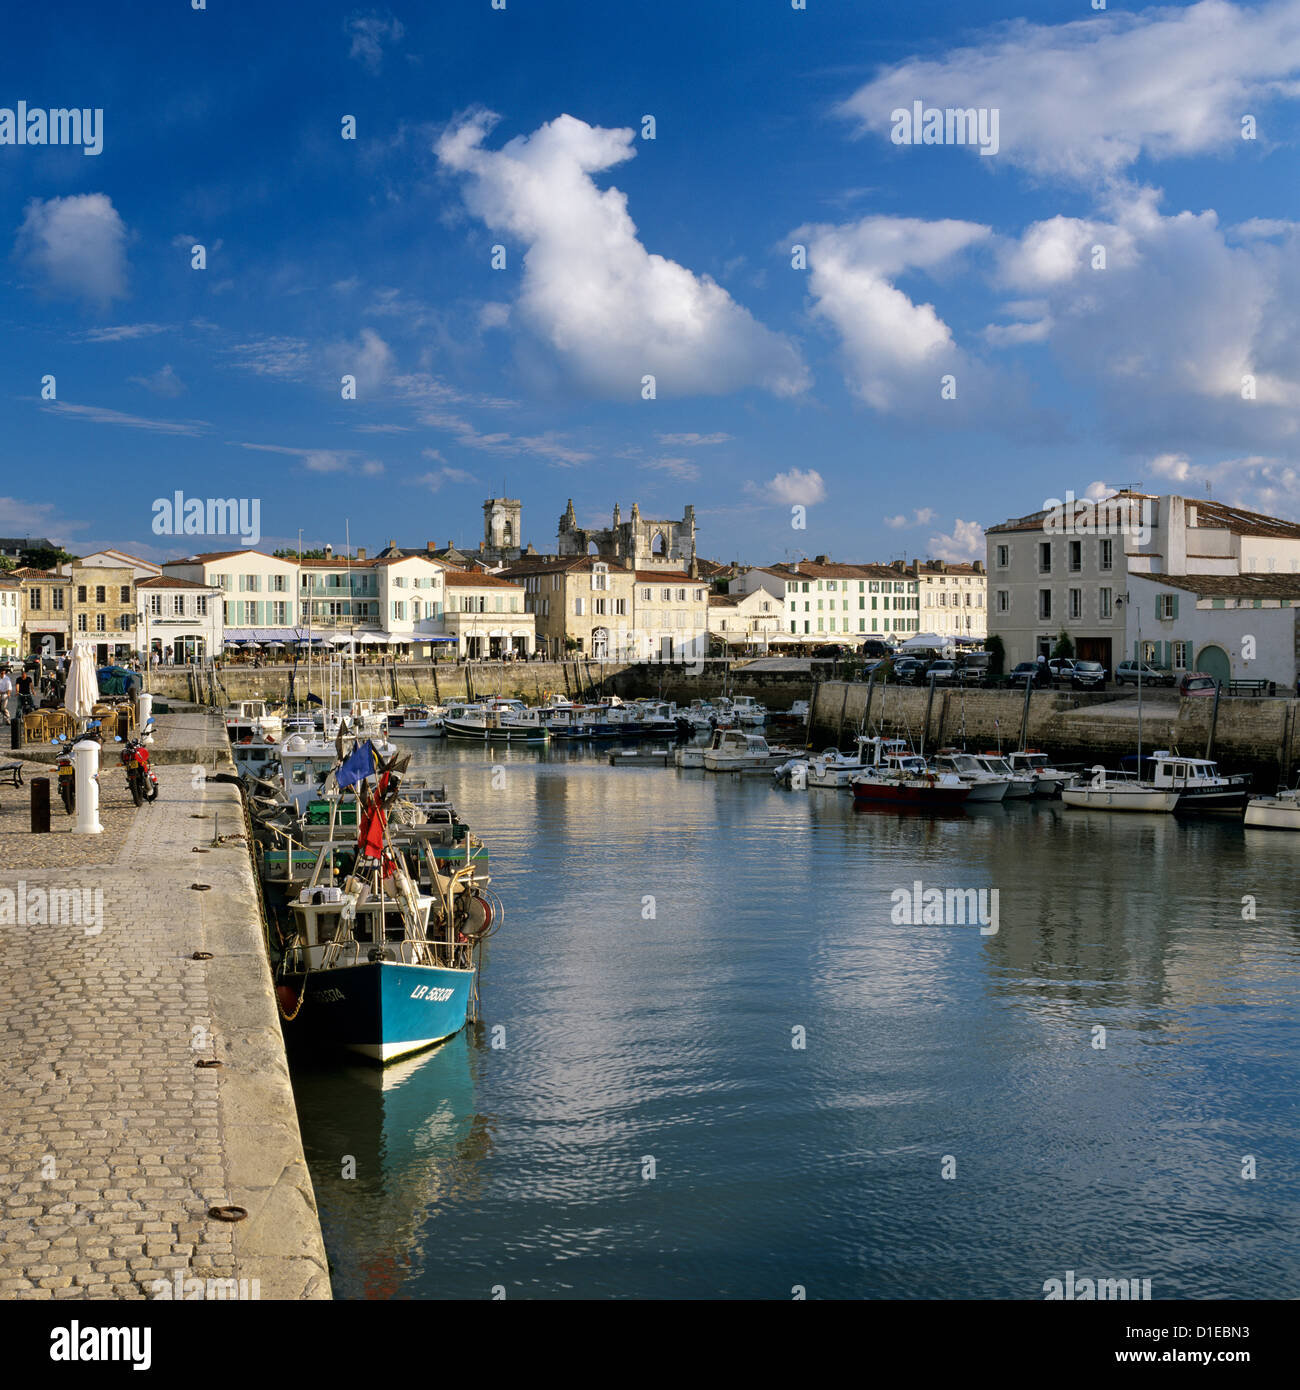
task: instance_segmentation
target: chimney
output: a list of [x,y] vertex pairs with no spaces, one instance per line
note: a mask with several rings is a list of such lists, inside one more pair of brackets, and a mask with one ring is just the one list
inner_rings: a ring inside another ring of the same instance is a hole
[[975,574],[984,574],[984,566],[982,561],[977,560],[972,563],[972,569]]
[[355,559],[359,561],[363,561],[367,558],[366,549],[365,547],[357,547],[355,555]]
[[431,554],[436,550],[436,542],[429,540],[431,541],[426,541],[426,553]]
[[688,568],[688,573],[693,580],[699,580],[699,570],[698,561],[693,557]]
[[826,554],[815,556],[814,564],[822,565],[826,565],[830,563],[829,558]]
[[394,550],[397,548],[395,539],[389,539],[388,543],[388,547],[390,550]]
[[1190,528],[1197,526],[1197,506],[1194,504],[1189,504],[1186,510],[1187,526]]
[[919,575],[919,572],[921,563],[918,557],[911,562],[911,571],[913,575]]

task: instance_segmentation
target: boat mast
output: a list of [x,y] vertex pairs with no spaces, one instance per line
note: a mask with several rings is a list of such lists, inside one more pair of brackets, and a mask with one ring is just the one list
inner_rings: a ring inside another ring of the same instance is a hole
[[1138,728],[1137,751],[1138,756],[1137,777],[1141,782],[1142,740],[1142,668],[1143,664],[1142,651],[1140,605],[1136,607],[1137,621],[1137,649],[1138,653],[1137,670],[1138,716]]

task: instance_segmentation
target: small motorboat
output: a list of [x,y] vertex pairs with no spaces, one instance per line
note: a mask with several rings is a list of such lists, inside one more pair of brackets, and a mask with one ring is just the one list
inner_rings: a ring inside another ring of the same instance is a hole
[[1118,812],[1139,812],[1172,813],[1177,805],[1179,791],[1175,788],[1163,787],[1110,773],[1101,765],[1091,768],[1092,781],[1063,789],[1062,796],[1065,805],[1070,807]]

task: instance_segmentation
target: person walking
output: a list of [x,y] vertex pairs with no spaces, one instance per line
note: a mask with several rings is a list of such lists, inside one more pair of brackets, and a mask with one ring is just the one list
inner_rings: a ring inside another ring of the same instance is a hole
[[9,669],[7,665],[0,667],[0,714],[7,722],[11,717],[12,713],[11,708],[13,689],[13,682],[9,673]]

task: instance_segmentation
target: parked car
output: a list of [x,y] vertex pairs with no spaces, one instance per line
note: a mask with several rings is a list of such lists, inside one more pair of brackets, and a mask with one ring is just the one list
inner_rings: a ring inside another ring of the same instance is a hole
[[1052,675],[1046,662],[1021,662],[1014,667],[1009,676],[1009,683],[1016,684],[1027,682],[1034,686],[1041,687],[1051,686],[1052,680]]
[[927,684],[932,678],[936,685],[947,685],[955,683],[958,669],[956,661],[942,659],[931,662],[924,674],[924,679]]
[[914,658],[901,658],[894,661],[893,665],[895,679],[902,683],[917,683],[923,675],[926,663]]
[[1074,661],[1070,675],[1070,682],[1074,689],[1102,688],[1106,685],[1107,673],[1106,668],[1100,663],[1092,661]]
[[1053,681],[1057,683],[1066,683],[1070,680],[1075,663],[1072,658],[1050,658],[1046,664],[1051,672]]
[[885,659],[873,659],[865,661],[861,669],[861,677],[864,681],[874,672],[879,676],[883,674],[883,670],[888,664]]
[[812,654],[813,658],[822,659],[842,659],[847,653],[847,649],[839,644],[824,644],[814,647]]
[[1214,678],[1199,672],[1187,672],[1182,676],[1178,686],[1180,696],[1214,696],[1218,688],[1218,681]]
[[887,643],[877,639],[867,639],[859,646],[859,654],[865,658],[874,659],[885,659],[891,655],[891,649]]
[[1153,667],[1145,663],[1130,660],[1121,662],[1116,666],[1115,681],[1117,685],[1131,684],[1136,686],[1140,678],[1143,685],[1161,685],[1173,687],[1174,681],[1173,671]]
[[987,679],[991,670],[992,659],[990,654],[986,652],[969,653],[959,665],[957,671],[957,682],[962,685],[982,685]]

